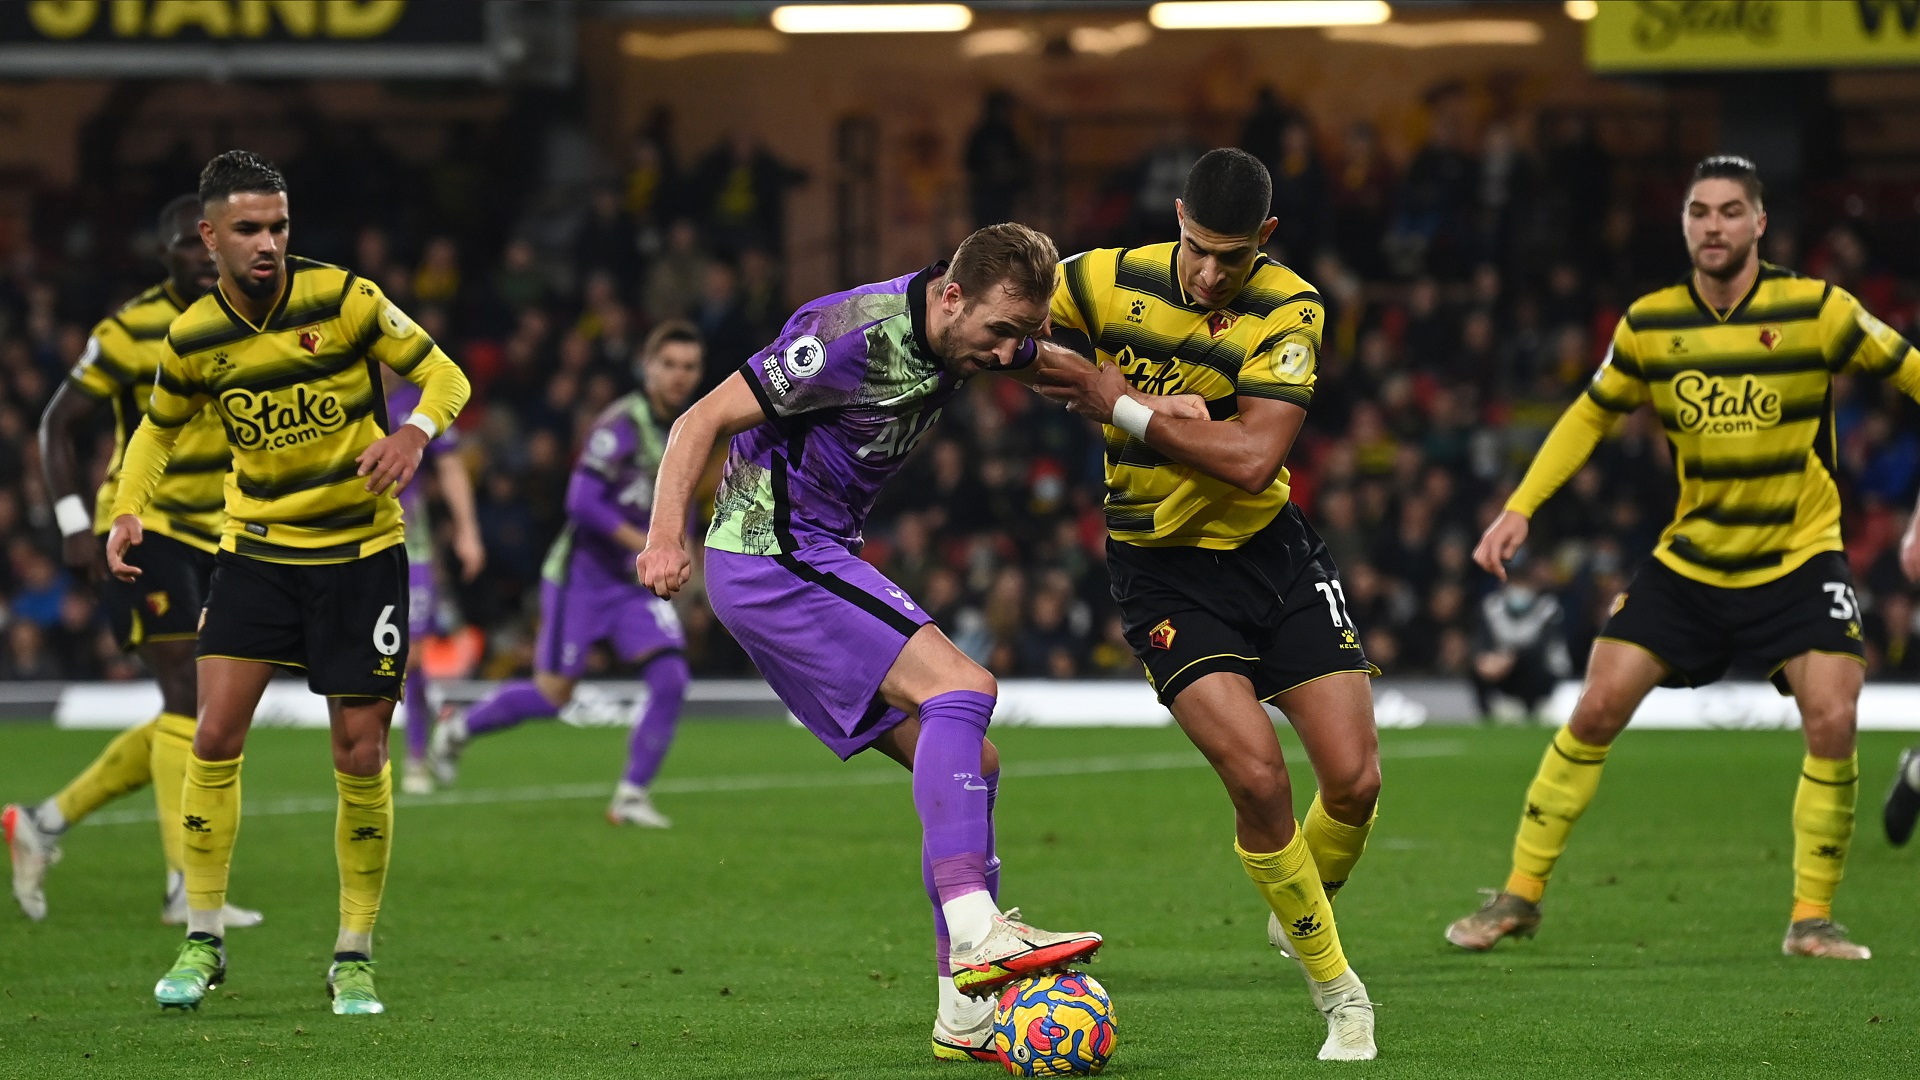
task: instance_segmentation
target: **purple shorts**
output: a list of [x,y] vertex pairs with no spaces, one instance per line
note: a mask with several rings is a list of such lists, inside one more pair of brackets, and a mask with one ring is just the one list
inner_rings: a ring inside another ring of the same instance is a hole
[[787,707],[812,732],[842,759],[850,758],[906,718],[901,710],[889,707],[878,697],[880,686],[908,639],[933,618],[875,568],[841,547],[815,545],[793,554],[758,557],[708,548],[706,555],[707,588],[714,613],[740,644]]
[[429,563],[409,562],[408,577],[409,601],[409,635],[411,642],[421,642],[432,633],[435,626],[437,592],[433,565]]
[[536,644],[535,668],[541,672],[577,679],[584,674],[591,645],[606,640],[619,660],[633,664],[661,652],[685,649],[683,630],[673,606],[637,584],[597,582],[576,577],[567,584],[543,582],[541,598],[542,621]]

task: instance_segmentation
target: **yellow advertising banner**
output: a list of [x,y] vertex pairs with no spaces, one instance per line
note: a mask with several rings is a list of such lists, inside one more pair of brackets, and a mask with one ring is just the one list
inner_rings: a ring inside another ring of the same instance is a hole
[[1600,0],[1597,15],[1587,23],[1586,41],[1589,66],[1597,72],[1622,72],[1796,68],[1920,66],[1920,0]]

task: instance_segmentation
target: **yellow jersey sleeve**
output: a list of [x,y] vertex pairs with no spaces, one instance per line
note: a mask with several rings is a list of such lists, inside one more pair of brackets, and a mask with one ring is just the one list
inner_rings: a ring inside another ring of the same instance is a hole
[[1920,401],[1920,352],[1890,326],[1867,311],[1857,298],[1836,287],[1822,313],[1823,337],[1830,347],[1829,365],[1845,372],[1868,374],[1888,379],[1911,398]]
[[1317,299],[1300,298],[1289,302],[1268,317],[1270,331],[1248,355],[1236,377],[1235,387],[1237,395],[1282,400],[1304,409],[1310,406],[1317,373],[1317,356],[1320,345],[1319,327],[1324,320],[1324,308]]
[[82,354],[69,373],[69,379],[77,389],[95,399],[108,400],[139,380],[138,365],[126,359],[133,352],[133,342],[125,329],[116,320],[108,319],[98,324],[89,338]]
[[1618,324],[1608,354],[1587,389],[1562,415],[1540,448],[1522,480],[1504,508],[1530,518],[1546,500],[1578,472],[1619,418],[1649,401],[1651,396],[1633,349],[1633,338],[1625,318]]
[[1096,343],[1100,338],[1103,318],[1103,301],[1107,291],[1095,283],[1112,282],[1119,249],[1099,249],[1072,256],[1060,263],[1056,287],[1050,307],[1049,325],[1053,341],[1098,363]]
[[440,433],[450,429],[470,395],[471,387],[463,372],[451,361],[435,342],[374,284],[363,279],[355,283],[343,304],[342,315],[353,325],[374,325],[364,339],[370,341],[367,355],[423,389],[422,397],[414,412],[429,419]]
[[184,426],[202,411],[212,398],[187,364],[168,348],[160,363],[147,414],[128,442],[121,466],[119,486],[110,513],[114,518],[124,515],[138,515],[145,510],[165,472],[169,458]]

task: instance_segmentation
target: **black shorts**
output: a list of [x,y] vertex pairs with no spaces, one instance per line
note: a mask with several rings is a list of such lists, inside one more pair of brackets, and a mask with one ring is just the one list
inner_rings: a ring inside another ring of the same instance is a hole
[[1691,580],[1652,557],[1641,565],[1598,637],[1644,648],[1670,669],[1663,686],[1698,687],[1720,680],[1736,658],[1749,658],[1763,665],[1780,694],[1791,694],[1781,670],[1790,659],[1810,651],[1864,658],[1858,605],[1849,568],[1840,552],[1822,552],[1783,577],[1764,584],[1740,588],[1716,587]]
[[152,642],[190,640],[196,638],[216,556],[157,532],[148,531],[140,544],[130,547],[125,561],[143,571],[139,579],[129,584],[109,575],[100,587],[111,630],[122,650],[131,650]]
[[408,646],[408,575],[404,549],[398,545],[351,562],[307,565],[270,562],[223,551],[218,553],[199,641],[199,656],[263,662],[306,672],[308,685],[317,695],[401,699]]
[[1322,541],[1290,502],[1267,527],[1236,549],[1219,551],[1192,547],[1144,547],[1108,539],[1108,557],[1114,598],[1120,609],[1127,638],[1164,705],[1204,675],[1222,671],[1241,673],[1252,682],[1256,697],[1265,700],[1326,675],[1348,671],[1379,674],[1364,656],[1357,629],[1348,616],[1337,570]]

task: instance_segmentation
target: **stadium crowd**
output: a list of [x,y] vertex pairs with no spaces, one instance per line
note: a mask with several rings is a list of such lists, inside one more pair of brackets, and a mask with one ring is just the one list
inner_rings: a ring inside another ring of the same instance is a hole
[[[1279,224],[1271,253],[1316,283],[1328,308],[1318,387],[1303,436],[1289,459],[1295,494],[1337,559],[1369,656],[1388,672],[1469,677],[1498,649],[1488,619],[1556,595],[1562,614],[1553,624],[1576,668],[1612,600],[1665,524],[1675,496],[1667,444],[1655,418],[1641,411],[1537,517],[1527,565],[1504,590],[1467,557],[1557,415],[1592,373],[1626,302],[1685,273],[1676,220],[1684,166],[1616,158],[1583,115],[1542,114],[1534,123],[1470,125],[1438,100],[1424,144],[1404,162],[1390,158],[1367,126],[1328,131],[1264,91],[1245,120],[1238,142],[1271,164]],[[774,336],[796,299],[783,284],[784,201],[808,177],[746,136],[729,136],[684,164],[665,125],[656,121],[583,190],[555,193],[530,167],[522,177],[489,171],[501,148],[476,131],[423,174],[363,135],[343,131],[288,165],[300,214],[295,252],[342,262],[376,280],[464,365],[476,392],[463,424],[489,564],[473,583],[451,582],[440,628],[478,627],[477,674],[502,676],[528,668],[541,558],[562,522],[568,471],[590,419],[633,384],[632,351],[653,323],[691,317],[709,341],[709,387]],[[1099,434],[1007,380],[979,379],[944,418],[869,523],[864,555],[922,601],[963,648],[1001,676],[1138,677],[1107,591]],[[154,167],[118,196],[52,193],[41,233],[14,246],[0,272],[0,678],[131,678],[138,662],[115,651],[90,592],[61,566],[33,433],[41,410],[97,318],[148,280],[150,264],[120,255],[113,229],[139,229],[123,209],[191,189],[190,161]],[[1874,381],[1840,378],[1835,401],[1848,552],[1859,580],[1876,677],[1920,678],[1913,598],[1890,553],[1920,482],[1920,418],[1906,401]],[[1830,222],[1776,220],[1767,257],[1851,289],[1878,315],[1912,336],[1916,295],[1875,260],[1873,212],[1844,201]],[[1168,240],[1178,179],[1205,147],[1176,139],[1110,177],[1056,237],[1064,250]],[[950,170],[973,216],[996,220],[1031,199],[1031,150],[1014,101],[996,95]],[[697,595],[683,607],[693,671],[715,677],[752,673]],[[112,443],[104,431],[93,455],[97,474]]]

